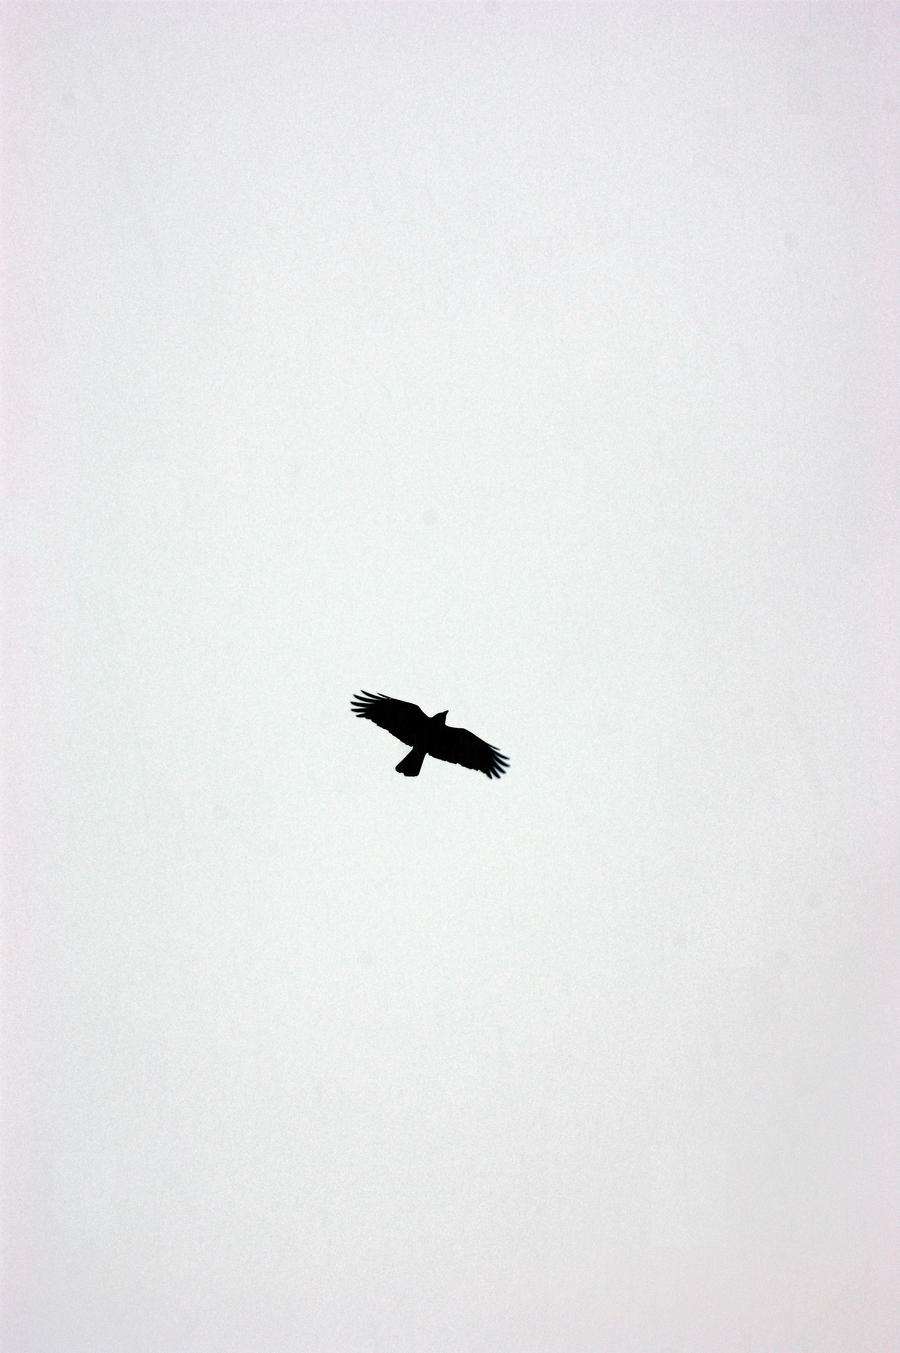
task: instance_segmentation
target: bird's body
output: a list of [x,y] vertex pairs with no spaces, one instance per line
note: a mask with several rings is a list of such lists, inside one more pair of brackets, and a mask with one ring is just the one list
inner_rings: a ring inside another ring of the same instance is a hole
[[417,705],[382,695],[363,692],[352,699],[351,708],[358,717],[368,718],[411,747],[412,751],[395,767],[397,771],[408,776],[418,775],[426,755],[481,771],[490,778],[499,777],[508,768],[508,759],[495,748],[467,730],[446,726],[447,710],[429,717]]

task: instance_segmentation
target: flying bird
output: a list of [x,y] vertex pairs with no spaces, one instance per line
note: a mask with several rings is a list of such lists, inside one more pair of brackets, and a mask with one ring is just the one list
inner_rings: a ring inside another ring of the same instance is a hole
[[508,759],[495,748],[467,730],[446,725],[447,710],[429,717],[415,704],[378,694],[363,692],[352,699],[351,708],[358,717],[367,718],[413,748],[394,769],[402,774],[415,777],[419,774],[426,754],[482,772],[490,778],[499,777],[508,767]]

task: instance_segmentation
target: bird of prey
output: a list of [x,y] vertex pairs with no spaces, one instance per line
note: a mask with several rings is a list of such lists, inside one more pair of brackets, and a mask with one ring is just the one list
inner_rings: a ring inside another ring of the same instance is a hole
[[508,767],[508,759],[495,748],[467,730],[446,725],[447,710],[429,717],[415,704],[378,694],[364,692],[352,698],[351,707],[356,716],[369,719],[413,749],[394,769],[405,776],[418,776],[426,754],[482,772],[490,778],[499,777]]

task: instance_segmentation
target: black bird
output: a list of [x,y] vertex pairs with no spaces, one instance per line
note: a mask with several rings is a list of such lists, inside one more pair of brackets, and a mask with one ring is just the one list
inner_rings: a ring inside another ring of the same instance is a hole
[[358,717],[367,718],[413,748],[394,769],[407,776],[418,776],[426,754],[482,772],[490,778],[499,777],[508,767],[508,757],[467,730],[446,725],[447,710],[429,717],[415,704],[378,694],[363,692],[352,699],[351,708]]

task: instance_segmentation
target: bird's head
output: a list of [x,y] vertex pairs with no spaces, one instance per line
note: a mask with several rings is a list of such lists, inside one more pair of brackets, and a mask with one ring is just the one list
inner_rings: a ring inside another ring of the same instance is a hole
[[444,724],[449,711],[446,710],[433,716],[433,721],[440,724]]

